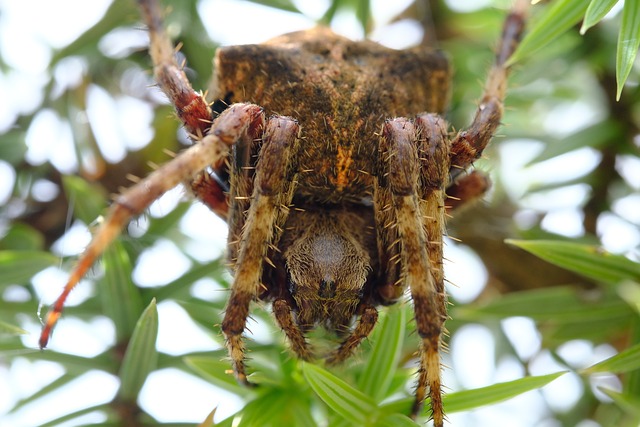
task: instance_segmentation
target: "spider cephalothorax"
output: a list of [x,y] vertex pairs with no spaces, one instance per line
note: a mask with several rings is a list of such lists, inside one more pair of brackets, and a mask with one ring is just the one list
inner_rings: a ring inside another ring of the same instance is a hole
[[419,371],[413,415],[417,414],[428,394],[436,427],[443,425],[440,373],[440,350],[446,312],[442,251],[447,197],[454,207],[485,190],[486,182],[477,174],[461,174],[480,155],[500,124],[506,85],[506,61],[515,48],[523,26],[523,8],[514,9],[507,19],[501,44],[474,121],[468,129],[451,136],[446,121],[439,116],[446,110],[450,75],[448,62],[441,52],[420,48],[397,51],[367,41],[353,42],[322,28],[282,36],[264,44],[221,48],[216,55],[212,107],[193,89],[174,58],[172,47],[163,30],[156,0],[139,0],[150,32],[155,78],[173,104],[196,144],[123,194],[115,202],[50,314],[41,338],[41,346],[45,346],[68,293],[131,217],[140,213],[161,194],[181,182],[187,182],[196,196],[229,223],[228,256],[235,276],[222,327],[237,379],[247,384],[243,337],[252,300],[272,301],[274,315],[298,357],[307,361],[317,356],[304,335],[319,324],[341,336],[342,343],[325,357],[328,364],[344,361],[371,332],[377,320],[376,306],[394,303],[408,290],[413,303],[420,346]]

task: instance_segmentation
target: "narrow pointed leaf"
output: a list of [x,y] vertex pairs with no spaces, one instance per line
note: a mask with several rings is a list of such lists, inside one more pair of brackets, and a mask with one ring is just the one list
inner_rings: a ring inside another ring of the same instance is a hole
[[10,226],[0,241],[0,249],[5,250],[38,251],[45,248],[45,239],[42,233],[29,225],[21,223],[15,223]]
[[94,406],[82,409],[62,416],[46,423],[41,424],[39,427],[53,427],[58,426],[67,422],[88,414],[99,411],[104,411],[109,410],[109,403],[105,404],[101,404]]
[[551,263],[591,279],[610,285],[617,285],[626,280],[640,281],[640,265],[622,256],[610,254],[598,247],[570,242],[548,241],[529,241],[507,240],[508,243],[521,248]]
[[584,370],[584,373],[589,374],[602,372],[619,373],[629,372],[636,369],[640,369],[640,344],[638,344],[614,356],[596,364]]
[[47,252],[31,251],[0,251],[0,286],[4,286],[14,284],[22,284],[27,282],[38,272],[46,268],[58,264],[59,258]]
[[315,427],[317,424],[311,415],[311,407],[309,403],[302,394],[298,393],[294,390],[291,390],[281,387],[275,388],[266,388],[260,391],[259,397],[251,401],[242,411],[242,417],[241,426],[251,427],[278,426]]
[[117,342],[124,342],[131,337],[143,307],[139,291],[131,280],[132,266],[128,255],[120,243],[116,241],[104,253],[103,260],[105,275],[101,282],[100,291],[100,299],[102,303],[104,312],[111,318],[115,325]]
[[230,371],[230,363],[226,360],[221,360],[223,357],[217,357],[214,353],[209,356],[190,356],[184,357],[184,362],[200,376],[204,379],[210,381],[214,384],[232,393],[242,396],[250,392],[250,389],[240,386]]
[[411,427],[422,426],[405,415],[396,413],[389,416],[383,418],[374,425],[377,427]]
[[28,353],[21,354],[21,356],[32,360],[56,362],[64,366],[67,372],[78,376],[92,370],[102,370],[109,373],[115,374],[117,371],[116,363],[111,354],[103,353],[97,356],[91,357],[87,357],[45,350],[41,351],[35,351]]
[[620,29],[617,47],[616,66],[617,94],[617,99],[620,99],[621,93],[625,83],[632,69],[640,44],[640,0],[625,0],[622,16],[622,21]]
[[625,393],[621,393],[611,390],[605,388],[599,387],[599,390],[604,393],[614,401],[616,405],[622,409],[628,414],[636,418],[636,423],[640,422],[640,397],[636,395],[630,395]]
[[377,401],[385,397],[387,391],[396,371],[404,339],[404,331],[406,320],[406,310],[396,306],[388,309],[381,325],[378,326],[380,332],[377,336],[370,359],[365,368],[364,372],[359,381],[359,388]]
[[589,5],[586,12],[580,31],[581,34],[583,34],[590,28],[602,20],[611,9],[619,0],[592,0]]
[[543,13],[543,15],[529,28],[529,32],[525,36],[520,45],[509,60],[508,63],[513,64],[519,61],[545,46],[581,21],[588,6],[588,2],[584,0],[559,0],[553,2]]
[[357,425],[367,425],[369,420],[374,419],[379,411],[374,400],[327,371],[313,364],[309,363],[303,362],[302,367],[303,373],[309,384],[319,397],[334,411],[346,419]]
[[614,292],[606,293],[595,298],[589,298],[579,289],[569,286],[522,291],[504,295],[487,303],[474,304],[456,308],[453,312],[455,318],[471,321],[485,321],[487,316],[501,318],[516,316],[524,316],[547,323],[553,322],[557,324],[568,323],[584,324],[591,321],[595,322],[623,317],[628,317],[634,313]]
[[261,427],[267,425],[278,425],[277,420],[288,405],[295,404],[290,401],[290,397],[283,394],[281,390],[273,389],[267,393],[263,393],[257,398],[248,403],[242,411],[242,426],[251,427]]
[[55,394],[58,390],[60,388],[74,380],[77,379],[77,375],[73,374],[65,373],[48,384],[43,387],[39,388],[36,392],[29,396],[19,401],[11,410],[13,412],[17,412],[21,408],[40,398],[49,394]]
[[17,326],[0,320],[0,336],[14,335],[15,336],[24,335],[28,334],[28,332],[21,328]]
[[118,393],[119,398],[126,401],[135,401],[149,373],[155,369],[157,360],[156,342],[158,329],[158,317],[155,298],[144,311],[138,321],[126,351],[119,375],[121,383]]
[[567,372],[559,372],[541,376],[527,377],[520,379],[471,390],[466,390],[448,394],[444,396],[444,408],[447,413],[451,413],[471,410],[483,406],[493,404],[515,397],[523,393],[540,388],[551,382]]
[[280,9],[286,11],[296,13],[301,13],[299,9],[295,5],[293,1],[287,0],[249,0],[250,2]]
[[640,283],[636,282],[629,281],[621,284],[617,289],[618,294],[636,313],[640,314]]
[[[570,152],[585,147],[598,148],[617,138],[621,137],[621,129],[618,123],[611,121],[606,121],[595,124],[568,136],[560,141],[554,141],[547,144],[543,150],[535,158],[528,162],[527,166],[547,160]],[[566,183],[561,184],[566,186]]]

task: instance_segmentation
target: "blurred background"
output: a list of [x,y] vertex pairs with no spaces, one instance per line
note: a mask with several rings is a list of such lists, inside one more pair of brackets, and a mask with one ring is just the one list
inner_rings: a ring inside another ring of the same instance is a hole
[[[68,306],[47,351],[36,350],[41,316],[62,290],[71,266],[86,245],[111,196],[130,184],[127,175],[143,176],[190,143],[162,93],[153,84],[147,50],[148,38],[133,0],[58,0],[0,1],[0,319],[0,417],[2,426],[81,425],[184,425],[202,422],[216,406],[215,422],[228,419],[255,397],[215,374],[227,369],[219,326],[229,280],[223,261],[227,225],[179,188],[166,194],[128,227],[119,241],[70,296]],[[640,212],[640,67],[635,63],[620,99],[616,101],[616,49],[623,2],[618,3],[600,23],[581,36],[575,27],[516,64],[512,74],[503,128],[475,167],[490,175],[494,185],[484,199],[450,219],[446,269],[452,305],[445,382],[451,393],[528,376],[570,371],[552,383],[499,404],[449,414],[453,426],[636,426],[640,415],[602,388],[624,396],[640,395],[638,369],[621,374],[587,375],[581,370],[638,343]],[[422,2],[371,0],[204,0],[164,1],[168,34],[183,45],[179,53],[195,88],[207,89],[212,73],[211,59],[218,45],[262,42],[279,34],[327,23],[337,32],[356,39],[367,37],[396,49],[419,44],[426,30],[449,55],[455,71],[448,121],[459,130],[471,121],[510,1],[433,0],[427,9]],[[619,256],[632,279],[610,283],[574,268],[564,269],[505,242],[505,238],[580,243]],[[156,297],[159,322],[154,366],[139,382],[139,395],[130,396],[122,382],[124,353],[141,312]],[[296,376],[281,336],[266,309],[257,308],[249,343],[259,366],[285,359],[289,375]],[[338,425],[327,419],[310,399],[309,410],[318,425]],[[404,359],[410,360],[417,346],[409,328]],[[401,392],[411,393],[411,377],[407,372]],[[535,6],[533,21],[549,6]],[[120,294],[113,290],[113,283],[126,283]],[[312,393],[295,381],[301,393]]]

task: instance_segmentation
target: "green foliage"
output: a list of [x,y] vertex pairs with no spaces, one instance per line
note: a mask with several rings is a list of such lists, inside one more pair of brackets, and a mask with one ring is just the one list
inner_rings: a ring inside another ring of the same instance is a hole
[[[212,260],[192,255],[193,238],[184,230],[183,219],[191,204],[184,202],[158,216],[145,216],[135,238],[125,235],[112,246],[82,286],[94,290],[82,301],[66,309],[60,328],[71,318],[87,322],[106,317],[113,324],[115,339],[94,357],[60,351],[35,349],[37,314],[42,295],[33,278],[43,270],[69,270],[75,257],[65,258],[54,244],[63,234],[72,218],[91,226],[103,213],[110,193],[117,192],[127,174],[144,175],[149,170],[145,163],[167,161],[163,149],[178,150],[176,120],[166,118],[170,109],[148,98],[145,80],[134,89],[126,76],[147,74],[149,61],[146,51],[131,49],[122,56],[105,55],[100,46],[106,35],[120,29],[140,28],[134,0],[114,0],[101,19],[76,40],[52,53],[38,111],[23,112],[0,138],[0,159],[16,172],[14,191],[0,209],[0,362],[9,367],[49,362],[63,369],[58,376],[15,400],[9,416],[31,409],[88,373],[98,371],[115,377],[120,385],[112,400],[48,418],[42,425],[79,424],[85,415],[102,414],[101,425],[193,425],[157,420],[140,405],[139,396],[149,377],[171,367],[240,398],[246,404],[235,414],[215,422],[215,426],[350,426],[416,426],[406,415],[411,404],[417,342],[410,302],[382,309],[378,326],[353,359],[336,369],[298,361],[291,356],[267,309],[255,307],[251,314],[267,328],[267,338],[249,340],[251,380],[260,386],[252,389],[239,386],[232,377],[219,327],[229,284],[222,257]],[[636,247],[615,255],[602,248],[602,218],[613,217],[638,230],[638,216],[620,213],[619,205],[635,200],[640,187],[622,172],[625,161],[638,166],[639,94],[636,55],[640,41],[640,0],[626,0],[623,10],[610,20],[603,19],[618,0],[556,0],[533,8],[528,34],[515,56],[504,129],[508,139],[496,138],[495,146],[517,139],[537,140],[541,150],[523,162],[523,173],[588,149],[599,156],[599,165],[578,175],[531,183],[517,198],[507,193],[499,164],[512,162],[489,148],[495,183],[493,199],[451,221],[451,235],[458,236],[483,259],[491,277],[482,295],[470,303],[453,301],[448,326],[452,340],[464,325],[483,325],[493,336],[496,362],[515,359],[525,374],[520,378],[466,390],[455,368],[447,371],[453,382],[444,404],[452,417],[538,391],[572,374],[585,385],[577,403],[560,413],[548,408],[547,421],[572,426],[587,419],[602,425],[636,426],[640,421],[640,269]],[[465,13],[451,11],[443,2],[433,2],[431,13],[434,26],[456,69],[449,120],[459,129],[468,123],[481,90],[478,80],[484,76],[504,13],[492,7]],[[153,143],[117,164],[106,163],[97,145],[93,126],[84,119],[88,88],[98,86],[115,97],[134,97],[155,109]],[[27,134],[39,110],[52,111],[73,129],[78,174],[63,174],[51,164],[33,165],[25,159]],[[196,1],[167,1],[172,36],[181,41],[195,88],[207,88],[215,42],[206,38],[205,18],[200,16]],[[157,349],[156,338],[160,330],[172,327],[170,319],[158,318],[156,303],[176,302],[196,325],[211,336],[212,350],[169,354]],[[143,249],[169,238],[192,265],[188,272],[162,286],[142,286],[131,279]],[[571,241],[546,229],[543,222],[554,210],[532,202],[532,198],[576,186],[590,189],[577,208],[583,218],[581,235]],[[534,356],[520,357],[500,323],[517,316],[533,320],[542,341]],[[369,0],[333,0],[318,21],[329,24],[341,13],[352,14],[366,32],[375,27]],[[558,105],[587,105],[598,112],[583,128],[558,131],[548,124],[556,118]],[[579,365],[563,358],[561,348],[576,340],[616,352],[610,359]],[[53,73],[69,57],[79,58],[86,67],[78,84],[56,92]],[[542,374],[529,374],[537,354],[550,353],[561,367]],[[299,14],[298,2],[287,0],[252,0],[256,3]],[[595,395],[590,386],[605,374],[617,376],[619,387],[597,386],[611,401]],[[58,193],[45,202],[35,196],[36,183],[43,180],[55,184]],[[203,279],[214,280],[220,291],[205,295],[194,285]],[[424,18],[417,2],[393,20]],[[210,402],[212,414],[196,414],[209,427],[219,402]],[[0,53],[3,70],[9,67]],[[419,425],[429,417],[426,409]]]
[[[592,0],[588,2],[581,0],[556,0],[550,6],[530,27],[528,35],[523,40],[521,45],[510,61],[514,63],[544,47],[564,33],[582,21],[580,31],[583,35],[588,29],[600,22],[619,0]],[[618,38],[616,57],[617,99],[619,99],[626,81],[632,69],[640,44],[640,0],[626,0],[624,4]]]

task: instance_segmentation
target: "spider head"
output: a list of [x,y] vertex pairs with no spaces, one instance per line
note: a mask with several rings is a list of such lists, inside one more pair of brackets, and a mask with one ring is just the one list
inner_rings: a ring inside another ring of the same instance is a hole
[[309,327],[323,322],[329,329],[338,330],[349,324],[354,315],[363,294],[364,287],[371,269],[369,253],[365,248],[361,230],[354,230],[352,226],[347,228],[340,213],[316,213],[305,212],[298,214],[299,218],[289,222],[293,227],[289,229],[290,240],[285,253],[289,292],[295,301],[298,310],[297,319],[300,326]]

